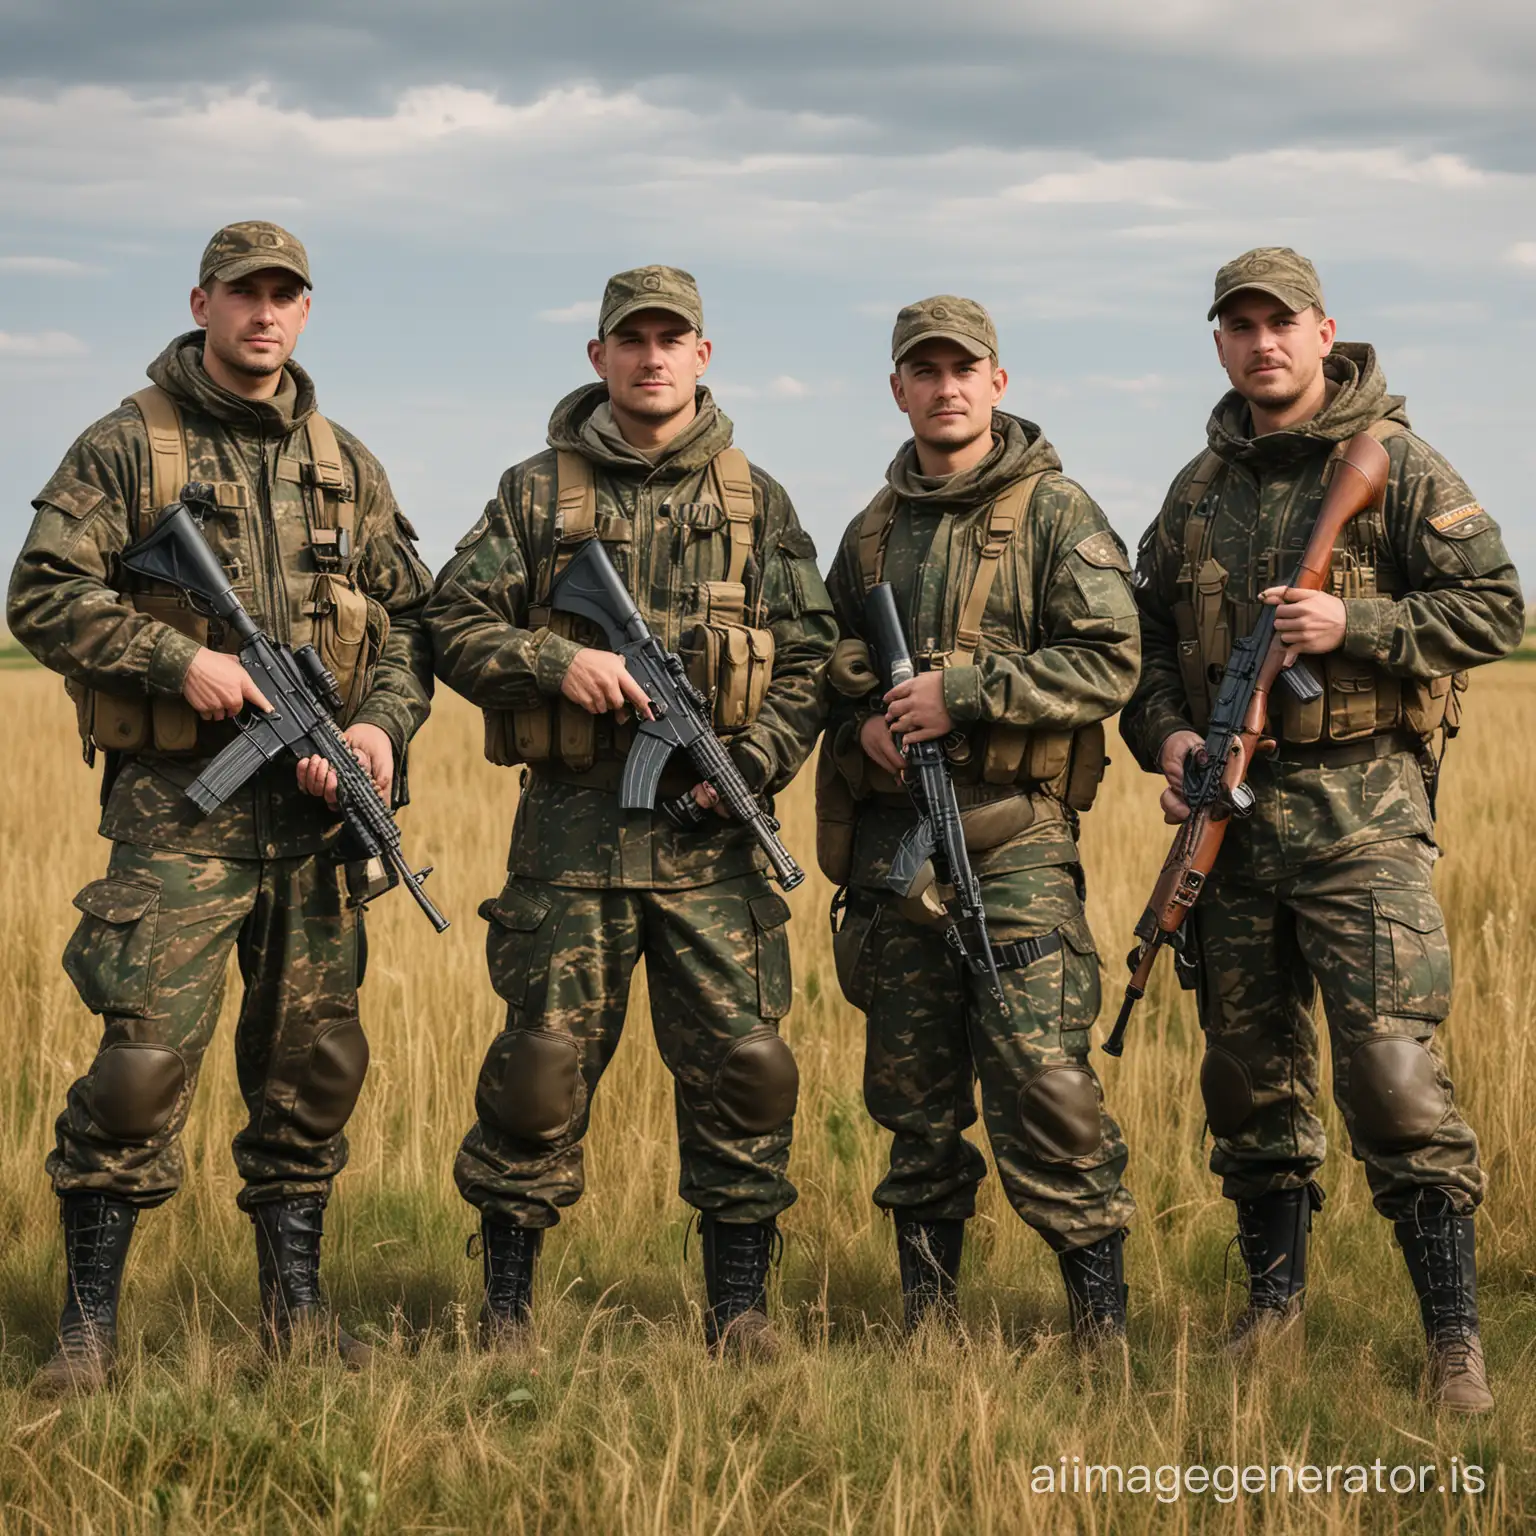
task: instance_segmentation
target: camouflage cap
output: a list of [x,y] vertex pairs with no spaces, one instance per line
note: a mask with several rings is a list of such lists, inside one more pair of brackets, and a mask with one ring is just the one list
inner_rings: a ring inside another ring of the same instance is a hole
[[600,338],[629,316],[647,309],[659,309],[675,314],[688,321],[694,329],[702,334],[703,326],[702,302],[693,275],[681,269],[662,265],[652,265],[619,273],[608,279],[600,307],[598,333]]
[[952,295],[939,295],[903,307],[898,314],[892,336],[892,361],[897,364],[917,345],[930,340],[947,340],[961,346],[971,357],[998,356],[998,343],[995,327],[987,311],[975,301]]
[[1214,297],[1207,319],[1215,319],[1228,299],[1242,290],[1257,290],[1273,296],[1295,313],[1316,305],[1321,311],[1324,305],[1320,279],[1312,263],[1289,247],[1262,247],[1250,250],[1222,266],[1216,275]]
[[210,239],[202,255],[199,272],[199,286],[205,287],[212,277],[228,282],[260,270],[276,267],[293,272],[308,287],[312,287],[308,258],[303,244],[290,233],[274,223],[253,220],[234,223],[223,227]]

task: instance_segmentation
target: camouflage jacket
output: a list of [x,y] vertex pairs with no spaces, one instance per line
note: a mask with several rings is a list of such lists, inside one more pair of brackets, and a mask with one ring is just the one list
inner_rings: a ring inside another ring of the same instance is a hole
[[[117,556],[133,538],[141,513],[153,517],[149,442],[139,409],[130,402],[87,428],[35,500],[36,516],[11,578],[8,613],[13,634],[38,660],[77,684],[108,693],[177,696],[198,643],[122,600]],[[316,576],[299,489],[280,476],[279,463],[308,455],[303,423],[316,408],[313,382],[291,361],[277,396],[266,402],[246,402],[216,386],[202,367],[202,332],[192,332],[175,340],[147,371],[180,407],[192,478],[244,487],[244,505],[208,522],[207,533],[248,611],[276,638],[298,644],[309,635],[305,606]],[[274,762],[220,810],[204,817],[182,793],[208,755],[109,754],[109,784],[100,831],[112,839],[228,859],[297,856],[325,848],[340,826],[321,801],[298,790],[291,761]],[[357,510],[352,579],[389,614],[390,629],[367,694],[353,720],[382,728],[393,741],[400,777],[406,744],[428,714],[432,685],[430,649],[420,618],[431,578],[413,551],[414,532],[399,510],[381,465],[355,437],[335,429]],[[231,734],[227,726],[206,733],[210,751]]]
[[[1339,343],[1324,367],[1336,390],[1320,415],[1299,427],[1254,439],[1248,406],[1234,391],[1220,400],[1208,424],[1208,443],[1225,468],[1211,483],[1211,553],[1229,575],[1227,592],[1235,634],[1252,625],[1260,589],[1283,582],[1305,545],[1321,498],[1324,467],[1334,446],[1379,421],[1395,421],[1406,429],[1384,440],[1391,466],[1377,536],[1366,518],[1357,521],[1362,537],[1373,537],[1377,593],[1345,597],[1346,634],[1338,655],[1379,669],[1389,677],[1427,681],[1495,660],[1517,645],[1524,627],[1521,588],[1496,524],[1444,458],[1408,429],[1403,398],[1390,394],[1370,346]],[[1420,768],[1411,753],[1397,752],[1366,763],[1321,767],[1259,759],[1250,780],[1259,800],[1256,815],[1234,824],[1232,856],[1269,875],[1374,841],[1431,833],[1432,819]],[[1182,469],[1139,549],[1135,586],[1143,634],[1143,671],[1134,698],[1121,717],[1121,732],[1143,767],[1155,773],[1160,747],[1170,734],[1193,724],[1178,661],[1174,607],[1186,554],[1187,486],[1199,459]]]
[[[953,648],[960,611],[978,568],[987,511],[1006,489],[1038,471],[1046,471],[1003,555],[986,603],[974,663],[944,668],[944,703],[968,743],[974,743],[991,723],[1065,732],[1107,719],[1129,698],[1137,673],[1139,641],[1124,548],[1090,495],[1060,472],[1060,458],[1035,424],[1000,412],[994,416],[994,449],[974,470],[941,479],[918,474],[913,443],[904,444],[886,474],[897,499],[879,575],[891,585],[914,652]],[[1042,804],[1034,825],[1004,845],[972,859],[978,876],[1076,861],[1075,823],[1059,806]],[[853,884],[873,885],[882,881],[901,836],[913,822],[910,807],[864,801],[855,834]],[[828,580],[842,637],[865,638],[859,544],[860,517],[845,532]],[[833,691],[826,736],[839,760],[851,753],[863,722],[881,706],[878,692],[865,699],[845,699]]]
[[[513,709],[556,696],[578,644],[544,627],[530,628],[529,608],[539,599],[553,557],[556,451],[578,452],[594,466],[598,535],[654,633],[669,650],[700,616],[701,584],[722,578],[728,551],[723,528],[706,534],[687,521],[691,509],[714,500],[707,466],[732,440],[732,424],[701,388],[697,418],[652,461],[628,446],[614,424],[604,385],[583,386],[560,402],[551,417],[547,450],[508,469],[494,498],[439,576],[427,612],[439,677],[483,709]],[[555,770],[530,767],[513,835],[508,868],[514,873],[558,883],[601,888],[682,888],[728,878],[761,865],[756,843],[745,828],[719,820],[699,832],[680,832],[652,812],[623,813],[610,789],[560,781]],[[755,506],[748,600],[758,599],[776,646],[771,679],[757,720],[731,741],[731,755],[752,789],[771,795],[790,782],[814,743],[821,724],[819,677],[835,641],[835,627],[811,542],[778,482],[754,466],[751,472]]]

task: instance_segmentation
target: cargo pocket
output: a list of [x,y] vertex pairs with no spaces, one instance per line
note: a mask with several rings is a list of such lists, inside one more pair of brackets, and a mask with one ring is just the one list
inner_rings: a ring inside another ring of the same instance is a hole
[[83,915],[65,949],[62,963],[86,1007],[93,1013],[142,1017],[148,1009],[160,896],[160,888],[109,878],[90,882],[73,900]]
[[345,575],[333,572],[317,575],[307,607],[312,623],[312,642],[318,655],[335,679],[342,704],[338,719],[349,720],[360,705],[367,679],[367,653],[370,623],[370,601]]
[[833,937],[834,963],[840,987],[847,1001],[858,1010],[867,1013],[872,1006],[876,990],[882,924],[886,921],[886,907],[872,898],[851,895],[840,926]]
[[758,1002],[759,1017],[775,1020],[783,1017],[790,1009],[792,998],[792,974],[786,927],[790,914],[789,906],[781,896],[771,892],[748,901],[755,931]]
[[357,1019],[345,1019],[322,1030],[314,1040],[305,1074],[298,1085],[292,1117],[302,1130],[316,1139],[326,1140],[342,1131],[356,1105],[365,1078],[370,1054],[364,1033]]
[[1086,918],[1080,915],[1065,922],[1059,930],[1062,940],[1062,991],[1061,1024],[1064,1048],[1075,1055],[1079,1049],[1086,1051],[1086,1034],[1099,1015],[1101,1003],[1101,977],[1098,956]]
[[1375,1011],[1380,1016],[1418,1018],[1439,1022],[1449,1013],[1452,989],[1452,964],[1443,915],[1433,894],[1422,889],[1373,889]]
[[488,922],[487,959],[492,985],[497,994],[515,1008],[525,1007],[531,979],[537,978],[541,990],[548,975],[550,948],[556,923],[546,923],[552,908],[551,900],[510,882],[499,896],[481,903],[478,914]]

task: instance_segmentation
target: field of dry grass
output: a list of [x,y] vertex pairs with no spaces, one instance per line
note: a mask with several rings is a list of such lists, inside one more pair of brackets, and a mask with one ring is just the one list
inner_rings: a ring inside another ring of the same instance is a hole
[[[1536,749],[1536,668],[1510,663],[1477,676],[1467,729],[1449,756],[1439,881],[1458,953],[1457,1001],[1445,1042],[1459,1096],[1482,1137],[1492,1191],[1480,1230],[1485,1332],[1499,1412],[1479,1424],[1436,1419],[1415,1397],[1422,1338],[1399,1257],[1336,1133],[1317,1232],[1307,1352],[1258,1377],[1234,1371],[1219,1347],[1225,1320],[1240,1301],[1229,1209],[1205,1169],[1192,1011],[1163,971],[1122,1064],[1098,1060],[1129,1143],[1141,1216],[1130,1244],[1131,1348],[1123,1376],[1085,1380],[1064,1345],[1056,1264],[986,1183],[963,1275],[967,1345],[898,1340],[892,1236],[868,1200],[885,1150],[860,1101],[860,1022],[837,995],[825,914],[828,890],[814,875],[793,899],[797,1002],[787,1024],[804,1076],[792,1171],[800,1189],[774,1294],[794,1343],[775,1365],[738,1371],[707,1363],[699,1343],[698,1245],[685,1257],[668,1082],[646,1030],[643,991],[594,1113],[587,1197],[547,1243],[538,1300],[541,1352],[530,1370],[482,1360],[465,1347],[479,1267],[463,1255],[473,1216],[454,1193],[449,1169],[498,1008],[485,977],[477,902],[499,887],[515,781],[482,761],[474,712],[445,697],[414,755],[407,845],[437,868],[432,887],[455,926],[438,940],[400,893],[375,908],[364,1013],[374,1058],[328,1227],[327,1280],[348,1321],[384,1347],[371,1376],[264,1361],[249,1328],[255,1301],[253,1246],[227,1151],[239,1110],[227,1027],[209,1056],[189,1135],[186,1190],[141,1223],[129,1269],[121,1384],[93,1401],[40,1405],[23,1388],[48,1348],[62,1286],[56,1210],[40,1168],[66,1086],[92,1057],[96,1030],[58,966],[75,891],[103,868],[107,848],[94,836],[96,779],[80,765],[60,684],[33,668],[0,671],[11,745],[1,813],[5,931],[0,1013],[9,1065],[0,1084],[0,1529],[19,1532],[364,1531],[880,1532],[1518,1530],[1536,1521],[1536,1161],[1535,940],[1529,891],[1536,830],[1528,795]],[[1118,996],[1119,961],[1165,843],[1149,787],[1120,750],[1086,839],[1091,915]],[[1249,1492],[1147,1492],[1040,1492],[1042,1466],[1070,1478],[1076,1459],[1126,1468],[1298,1463],[1433,1468],[1422,1492]],[[786,839],[808,865],[815,839],[805,778],[784,802]],[[1483,1493],[1451,1492],[1452,1457],[1483,1468]]]

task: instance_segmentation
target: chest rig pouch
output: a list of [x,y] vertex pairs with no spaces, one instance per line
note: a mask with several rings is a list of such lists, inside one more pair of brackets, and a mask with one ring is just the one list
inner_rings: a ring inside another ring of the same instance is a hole
[[[968,847],[979,853],[1010,840],[1030,823],[1001,803],[1018,800],[1020,791],[1042,793],[1079,812],[1091,808],[1106,765],[1104,730],[1099,722],[1073,731],[1046,731],[992,722],[957,732],[943,743],[953,779],[961,793]],[[905,794],[895,777],[876,765],[855,739],[822,745],[817,774],[818,862],[829,878],[844,882],[851,864],[859,801],[875,796],[902,798]],[[1010,486],[987,511],[977,569],[960,607],[953,648],[923,655],[929,669],[972,665],[981,639],[982,621],[1000,563],[1046,472],[1036,473]],[[862,588],[866,595],[882,578],[885,551],[897,506],[896,494],[885,486],[863,514],[856,539]],[[839,642],[828,668],[829,686],[850,696],[861,696],[877,686],[867,645],[854,637]]]
[[[1215,522],[1227,466],[1209,450],[1198,463],[1187,485],[1184,559],[1178,575],[1178,595],[1173,606],[1179,668],[1193,725],[1204,733],[1221,686],[1235,636],[1250,632],[1259,619],[1260,605],[1230,593],[1231,574],[1213,556]],[[1467,684],[1466,673],[1424,681],[1396,678],[1371,662],[1334,654],[1311,659],[1325,690],[1320,698],[1304,703],[1283,689],[1276,692],[1282,708],[1277,731],[1281,742],[1301,745],[1347,743],[1404,729],[1427,741],[1443,728],[1453,735],[1459,724],[1460,696]],[[1401,583],[1389,559],[1383,509],[1378,505],[1348,524],[1332,555],[1330,590],[1342,600],[1402,595]],[[1257,571],[1255,591],[1284,582],[1299,551],[1267,550]],[[1382,443],[1405,429],[1397,422],[1380,421],[1366,430]],[[1340,443],[1331,456],[1322,481],[1325,486],[1345,445]]]
[[[389,626],[384,608],[365,597],[347,572],[353,563],[354,505],[332,425],[316,413],[305,423],[310,460],[279,459],[278,478],[295,480],[304,487],[305,514],[318,573],[304,610],[311,623],[313,642],[335,677],[346,705],[343,721],[355,711],[367,686],[368,663],[377,658]],[[197,713],[180,697],[115,694],[69,685],[87,761],[94,761],[95,749],[187,756],[209,748]],[[184,425],[176,401],[154,384],[129,397],[143,418],[150,448],[150,485],[130,514],[130,536],[147,535],[162,509],[176,500],[190,476]],[[147,583],[126,588],[120,595],[128,605],[213,650],[235,653],[239,646],[225,631],[192,608],[184,592],[165,584]],[[219,514],[243,518],[249,501],[245,485],[226,481],[213,484]],[[251,570],[230,570],[236,588],[254,579]]]
[[[698,620],[683,632],[679,647],[691,680],[710,701],[713,727],[722,737],[741,730],[757,719],[772,674],[774,640],[756,612],[748,623],[746,574],[752,551],[752,528],[755,511],[748,460],[739,449],[726,448],[711,461],[709,472],[718,501],[680,509],[688,537],[724,534],[728,547],[724,579],[700,584]],[[495,764],[558,763],[567,774],[588,774],[600,760],[623,759],[633,738],[633,725],[612,714],[594,716],[564,696],[513,709],[484,710],[486,757]],[[550,588],[583,542],[595,536],[607,538],[610,532],[598,526],[595,482],[591,462],[577,453],[557,452],[554,545],[551,557],[540,562],[537,596],[529,611],[529,624],[584,645],[600,642],[596,630],[577,617],[549,610]]]

